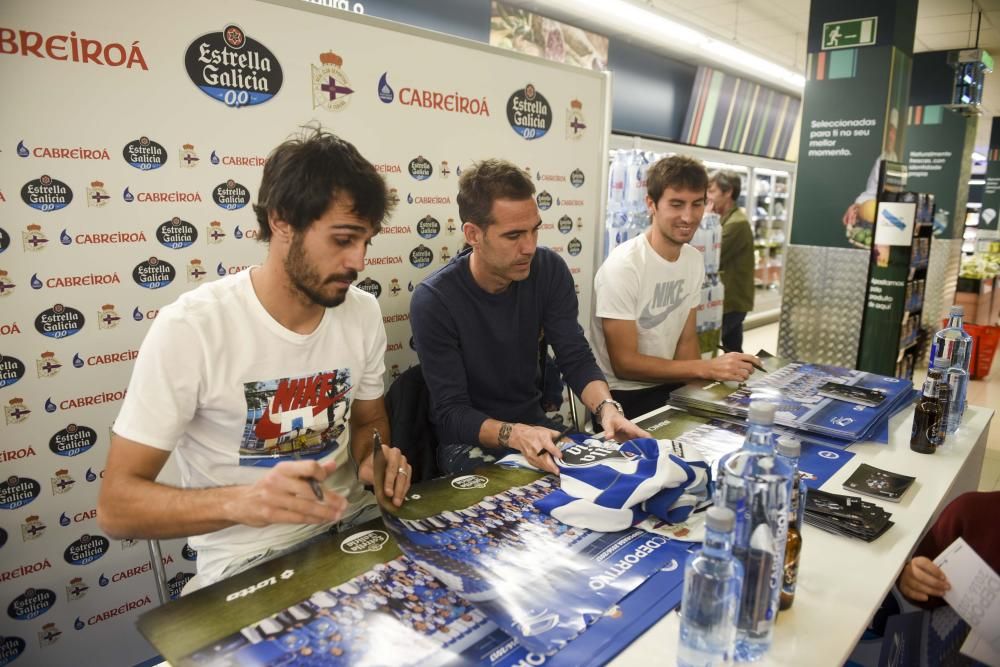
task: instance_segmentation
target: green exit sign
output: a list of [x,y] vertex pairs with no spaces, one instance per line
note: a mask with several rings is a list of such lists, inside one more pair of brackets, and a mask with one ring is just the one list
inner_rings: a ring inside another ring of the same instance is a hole
[[829,50],[843,48],[850,48],[871,45],[875,43],[878,17],[866,18],[824,23],[823,32],[822,50]]

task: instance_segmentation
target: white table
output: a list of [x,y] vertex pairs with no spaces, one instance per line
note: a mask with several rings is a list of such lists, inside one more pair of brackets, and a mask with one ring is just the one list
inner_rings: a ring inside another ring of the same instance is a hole
[[[913,411],[912,407],[891,420],[889,444],[862,443],[849,448],[856,455],[820,488],[836,493],[847,493],[841,485],[861,462],[918,478],[899,504],[865,497],[891,513],[895,525],[871,544],[832,534],[807,525],[803,527],[803,544],[794,607],[778,615],[772,647],[758,665],[843,665],[924,533],[947,504],[959,495],[978,488],[988,431],[995,410],[970,406],[958,433],[933,455],[918,454],[909,449]],[[615,658],[613,665],[675,665],[679,617],[672,611]]]

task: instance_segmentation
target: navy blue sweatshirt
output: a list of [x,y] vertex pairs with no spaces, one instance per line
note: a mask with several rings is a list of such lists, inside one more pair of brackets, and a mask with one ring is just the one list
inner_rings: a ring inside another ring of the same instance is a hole
[[542,331],[555,353],[556,362],[567,384],[579,395],[589,382],[604,379],[578,321],[578,303],[571,274],[563,259],[546,247],[537,247],[527,280],[513,282],[505,291],[494,295],[477,286],[469,265],[470,250],[462,253],[417,286],[411,301],[410,318],[416,350],[432,401],[431,413],[440,444],[479,444],[479,430],[487,418],[538,425],[544,418],[536,379],[539,368],[539,341]]

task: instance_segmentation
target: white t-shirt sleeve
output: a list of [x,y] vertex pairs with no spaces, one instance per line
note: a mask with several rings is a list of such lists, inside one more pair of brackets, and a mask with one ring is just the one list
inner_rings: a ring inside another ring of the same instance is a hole
[[686,313],[700,305],[702,294],[702,287],[706,276],[703,259],[700,253],[692,248],[694,251],[690,264],[690,270],[688,282],[688,288],[690,292],[688,296]]
[[372,400],[381,397],[384,393],[385,354],[387,345],[387,336],[380,308],[377,302],[374,298],[362,300],[364,311],[363,316],[366,339],[364,368],[356,390],[355,398],[359,400]]
[[600,268],[595,278],[595,313],[598,318],[625,320],[636,320],[638,316],[638,307],[639,287],[638,273],[632,263],[618,254],[612,254]]
[[195,415],[203,385],[203,372],[208,366],[202,341],[191,321],[183,317],[180,311],[168,307],[160,311],[141,345],[121,410],[113,426],[113,431],[124,438],[162,450],[173,451]]

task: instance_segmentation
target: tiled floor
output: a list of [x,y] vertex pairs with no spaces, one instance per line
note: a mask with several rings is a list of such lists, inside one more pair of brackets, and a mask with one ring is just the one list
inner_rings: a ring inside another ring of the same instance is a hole
[[[1000,490],[1000,416],[994,416],[988,437],[987,446],[979,489],[984,491],[991,490]],[[990,407],[996,410],[1000,407],[1000,359],[995,359],[991,374],[984,379],[970,381],[967,398],[970,405]],[[745,331],[743,349],[751,353],[763,349],[773,353],[777,352],[778,322]],[[926,369],[915,372],[914,383],[922,383],[925,377]]]

